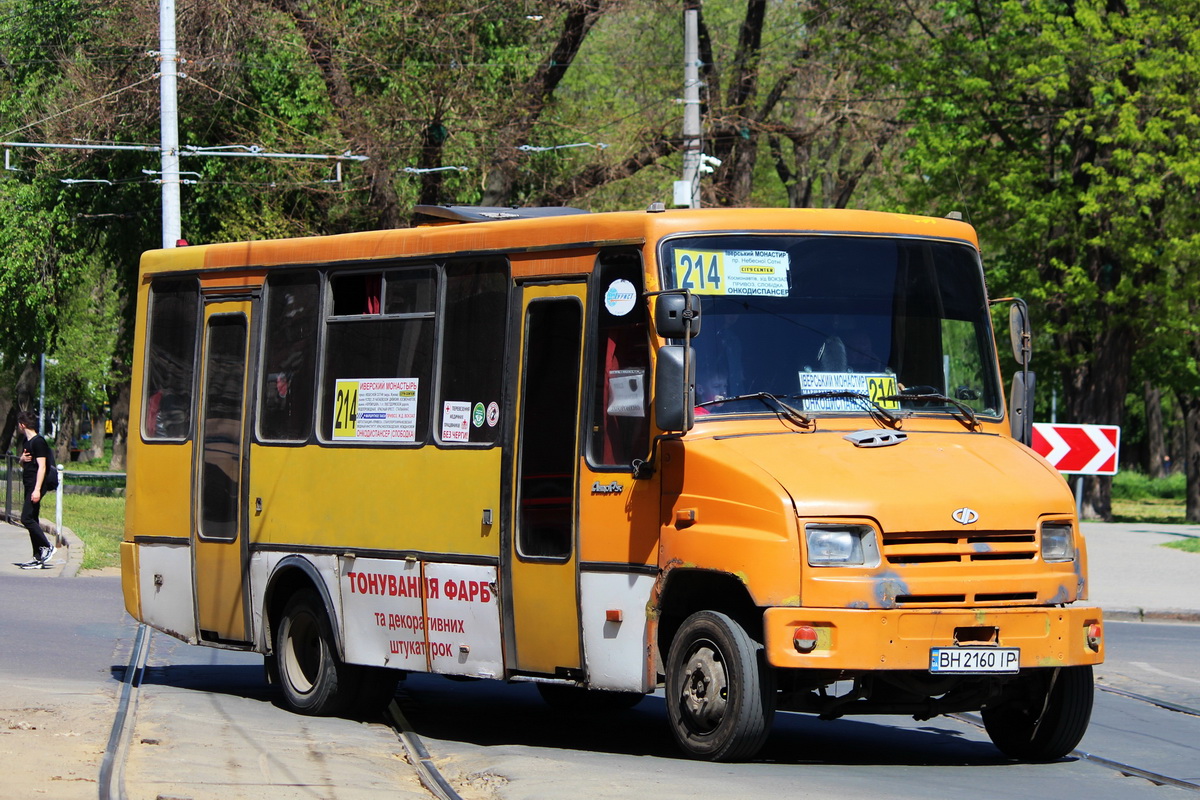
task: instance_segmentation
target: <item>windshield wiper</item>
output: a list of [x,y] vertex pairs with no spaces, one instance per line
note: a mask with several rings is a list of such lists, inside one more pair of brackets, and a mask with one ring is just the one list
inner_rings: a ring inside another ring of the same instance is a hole
[[807,427],[811,425],[811,420],[799,410],[783,401],[777,396],[767,392],[757,392],[729,397],[705,401],[696,404],[697,407],[702,407],[735,401],[757,399],[769,406],[774,405],[777,411],[794,423],[800,426]]
[[982,426],[972,408],[961,401],[941,393],[929,392],[908,394],[904,393],[890,395],[881,399],[885,400],[908,401],[937,401],[949,403],[961,411],[964,417],[963,424],[971,430],[981,430]]
[[[886,425],[895,429],[901,428],[901,418],[893,414],[874,401],[865,393],[848,390],[829,390],[825,391],[789,395],[790,398],[805,400],[814,399],[848,399],[856,401],[866,410],[867,410],[875,421],[882,425]],[[894,399],[886,396],[885,400]]]

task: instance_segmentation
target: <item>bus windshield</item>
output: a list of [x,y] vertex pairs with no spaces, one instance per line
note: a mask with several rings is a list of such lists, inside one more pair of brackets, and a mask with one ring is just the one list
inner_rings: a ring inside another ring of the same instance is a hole
[[700,333],[694,338],[698,413],[741,414],[771,410],[761,393],[783,398],[805,413],[867,414],[884,410],[1000,418],[1003,408],[981,265],[976,250],[967,244],[939,240],[827,235],[743,235],[696,236],[670,239],[661,245],[664,285],[698,294],[702,313]]

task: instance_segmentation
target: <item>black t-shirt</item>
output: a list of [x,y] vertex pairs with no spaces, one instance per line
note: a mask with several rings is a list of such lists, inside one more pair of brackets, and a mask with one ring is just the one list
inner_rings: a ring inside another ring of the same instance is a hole
[[38,471],[38,458],[46,458],[46,469],[50,469],[51,450],[42,436],[36,435],[30,439],[26,439],[23,451],[31,453],[31,460],[23,464],[23,480],[26,485],[32,488],[36,483]]

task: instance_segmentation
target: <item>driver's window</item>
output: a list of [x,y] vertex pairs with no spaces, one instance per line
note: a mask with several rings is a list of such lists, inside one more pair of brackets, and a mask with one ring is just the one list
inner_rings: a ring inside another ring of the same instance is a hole
[[592,315],[595,327],[593,363],[590,435],[588,441],[589,462],[594,466],[631,469],[633,460],[646,457],[649,446],[649,346],[645,300],[643,296],[643,268],[640,254],[633,250],[608,250],[600,254],[594,278]]

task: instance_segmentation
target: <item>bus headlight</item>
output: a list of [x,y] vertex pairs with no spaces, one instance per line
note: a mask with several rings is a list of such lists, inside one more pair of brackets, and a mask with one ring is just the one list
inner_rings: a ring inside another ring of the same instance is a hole
[[874,529],[870,525],[809,523],[805,527],[808,565],[813,566],[877,566],[879,562],[879,553]]
[[1073,537],[1073,526],[1069,523],[1046,523],[1041,526],[1041,538],[1040,549],[1042,560],[1046,562],[1063,562],[1074,561],[1075,553]]

